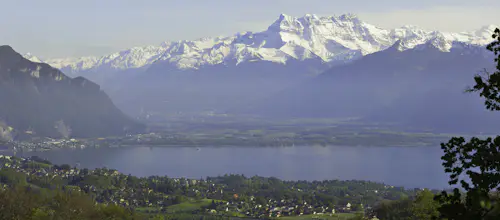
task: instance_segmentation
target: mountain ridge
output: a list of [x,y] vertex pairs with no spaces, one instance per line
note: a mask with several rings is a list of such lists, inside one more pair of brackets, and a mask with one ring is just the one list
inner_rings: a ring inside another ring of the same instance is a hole
[[17,133],[23,135],[26,130],[41,136],[56,137],[90,137],[122,134],[142,126],[126,116],[115,106],[111,100],[101,89],[99,85],[81,76],[73,78],[67,76],[59,70],[45,63],[40,63],[29,61],[11,47],[6,45],[0,47],[0,102],[3,107],[0,110],[0,124],[12,127]]
[[[33,61],[44,61],[70,75],[74,75],[84,72],[101,72],[118,71],[139,68],[145,68],[156,62],[166,62],[178,69],[197,69],[212,65],[238,65],[245,62],[251,62],[261,60],[285,64],[289,60],[303,60],[320,58],[327,63],[343,63],[391,47],[397,40],[402,40],[404,44],[401,49],[409,49],[438,37],[449,44],[454,41],[469,43],[477,45],[485,45],[490,42],[493,25],[484,26],[474,31],[456,33],[424,30],[416,26],[408,25],[393,29],[383,29],[363,21],[353,14],[345,14],[337,16],[326,16],[320,17],[313,14],[307,14],[301,17],[297,17],[281,14],[267,29],[259,32],[248,32],[238,33],[231,36],[206,37],[193,40],[167,41],[155,46],[134,47],[126,50],[99,57],[70,58],[41,60],[30,54],[25,55]],[[451,48],[447,47],[441,49],[448,50]]]

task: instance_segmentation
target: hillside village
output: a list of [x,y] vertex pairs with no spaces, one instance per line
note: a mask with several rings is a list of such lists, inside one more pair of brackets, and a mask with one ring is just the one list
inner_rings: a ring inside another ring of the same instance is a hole
[[[373,183],[353,182],[331,182],[329,187],[329,182],[283,182],[274,178],[266,178],[256,177],[248,178],[237,175],[232,175],[196,180],[197,179],[172,178],[157,176],[141,178],[123,174],[115,170],[105,168],[92,170],[75,168],[68,165],[53,165],[49,162],[38,157],[22,158],[0,155],[0,181],[5,188],[9,183],[45,188],[58,186],[68,190],[81,191],[93,195],[97,202],[107,204],[115,204],[151,213],[173,213],[186,211],[178,207],[189,206],[188,212],[193,213],[255,217],[274,217],[308,215],[334,215],[338,213],[353,213],[367,211],[378,201],[382,199],[397,199],[399,195],[407,194],[412,195],[414,191],[406,191],[400,188]],[[367,205],[361,204],[358,199],[366,196],[374,198]],[[326,194],[336,187],[337,194],[345,196],[337,198]],[[365,191],[356,189],[359,184],[364,185]]]

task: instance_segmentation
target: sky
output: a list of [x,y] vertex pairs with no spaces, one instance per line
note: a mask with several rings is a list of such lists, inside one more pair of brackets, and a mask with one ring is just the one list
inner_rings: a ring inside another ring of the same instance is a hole
[[203,37],[230,35],[243,31],[263,31],[282,13],[294,16],[302,16],[306,14],[315,14],[321,16],[341,15],[347,13],[356,14],[363,21],[384,28],[393,28],[405,25],[416,25],[429,30],[454,31],[466,31],[478,29],[485,25],[500,25],[500,1],[496,0],[375,0],[212,0],[89,0],[79,1],[57,0],[0,0],[0,45],[8,44],[21,53],[29,52],[44,59],[51,58],[90,56],[100,56],[136,46],[157,45],[164,41],[181,40],[192,40]]

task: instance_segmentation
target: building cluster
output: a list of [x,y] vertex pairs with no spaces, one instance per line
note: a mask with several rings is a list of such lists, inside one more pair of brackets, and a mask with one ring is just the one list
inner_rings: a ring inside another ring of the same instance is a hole
[[122,174],[115,170],[103,168],[90,170],[86,169],[80,169],[66,165],[56,166],[40,158],[22,158],[0,155],[0,170],[10,169],[18,173],[23,173],[32,181],[36,180],[45,181],[50,184],[52,180],[59,179],[67,183],[64,188],[81,191],[91,194],[100,203],[121,205],[127,207],[140,208],[150,208],[159,212],[168,212],[171,206],[185,202],[204,201],[213,201],[212,204],[207,204],[200,206],[197,212],[202,212],[227,215],[234,213],[250,217],[272,217],[310,215],[332,215],[343,212],[355,212],[350,203],[339,206],[327,206],[319,204],[308,204],[307,202],[284,198],[280,199],[271,196],[265,199],[254,197],[251,192],[241,196],[226,184],[217,179],[203,179],[169,178],[165,176],[152,176],[145,178],[139,178],[129,175]]

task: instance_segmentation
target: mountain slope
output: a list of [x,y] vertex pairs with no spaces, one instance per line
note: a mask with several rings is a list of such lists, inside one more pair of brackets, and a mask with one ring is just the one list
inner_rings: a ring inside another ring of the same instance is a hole
[[[469,123],[471,127],[480,125],[491,118],[481,105],[478,97],[463,94],[464,89],[468,86],[473,84],[473,76],[484,68],[491,67],[492,56],[483,47],[457,42],[444,42],[438,38],[434,38],[424,44],[416,45],[414,49],[402,50],[405,42],[399,41],[390,48],[383,51],[371,54],[349,64],[332,68],[314,79],[289,89],[283,91],[261,102],[255,102],[243,112],[264,115],[271,117],[363,117],[367,120],[383,122],[398,122],[410,125],[416,125],[439,129],[450,129],[459,124],[443,124],[456,120],[456,116]],[[470,124],[474,117],[479,117],[484,119],[474,125]],[[448,52],[443,51],[443,44],[449,45]],[[461,122],[461,126],[468,125]]]
[[101,91],[98,85],[82,77],[70,78],[58,70],[44,63],[34,63],[24,58],[9,46],[0,46],[0,119],[7,125],[22,133],[26,131],[34,131],[38,136],[65,137],[90,137],[123,134],[127,130],[141,129],[141,125],[128,118],[119,110],[113,104],[107,95]]
[[220,112],[232,107],[240,105],[252,100],[258,100],[303,81],[308,76],[303,76],[303,72],[321,72],[325,68],[319,60],[312,60],[307,62],[299,62],[283,65],[272,62],[259,62],[243,63],[236,67],[232,66],[218,65],[197,70],[177,70],[159,65],[153,65],[149,70],[132,80],[125,82],[121,88],[110,94],[117,105],[126,112],[130,114],[136,114],[142,110],[150,113],[169,114],[198,114],[209,111],[215,111]]

